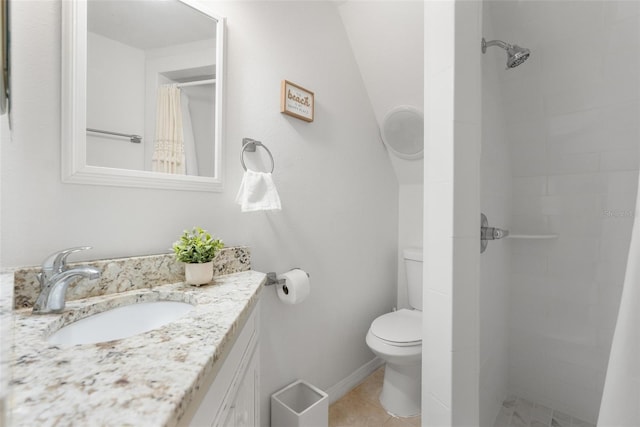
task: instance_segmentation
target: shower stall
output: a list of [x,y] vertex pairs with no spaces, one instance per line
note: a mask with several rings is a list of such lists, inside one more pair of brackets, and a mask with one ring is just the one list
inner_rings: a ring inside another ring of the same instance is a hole
[[[488,41],[478,40],[478,49],[484,52],[481,58],[482,118],[480,206],[490,225],[510,231],[508,237],[490,242],[480,259],[479,318],[479,414],[481,427],[534,426],[591,426],[597,423],[625,277],[632,228],[636,212],[640,135],[640,1],[493,1],[482,2],[482,34]],[[497,46],[507,51],[507,65],[502,51]]]

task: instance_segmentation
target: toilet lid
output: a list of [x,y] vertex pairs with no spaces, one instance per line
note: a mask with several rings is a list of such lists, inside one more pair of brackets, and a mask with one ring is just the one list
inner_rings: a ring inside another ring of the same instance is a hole
[[422,313],[416,310],[400,309],[400,310],[383,315],[375,319],[372,324],[370,329],[373,335],[383,340],[391,342],[404,344],[411,343],[419,343],[422,339]]

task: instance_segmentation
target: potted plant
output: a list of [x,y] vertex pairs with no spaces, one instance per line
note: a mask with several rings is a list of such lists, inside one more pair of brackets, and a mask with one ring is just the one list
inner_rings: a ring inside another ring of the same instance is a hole
[[201,285],[210,282],[213,278],[213,260],[217,252],[224,247],[224,243],[220,239],[215,239],[205,230],[199,227],[194,227],[191,231],[185,230],[180,239],[173,244],[173,248],[177,261],[185,263],[185,273],[186,283],[194,285]]

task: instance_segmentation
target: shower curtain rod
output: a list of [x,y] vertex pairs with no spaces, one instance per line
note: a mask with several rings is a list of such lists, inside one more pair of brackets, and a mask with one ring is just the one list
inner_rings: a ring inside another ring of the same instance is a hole
[[85,129],[89,132],[105,134],[109,135],[125,137],[130,139],[130,142],[135,143],[141,143],[142,139],[142,136],[134,134],[127,134],[116,132],[102,130],[90,128]]
[[216,79],[207,79],[205,80],[201,80],[189,82],[182,83],[178,83],[176,86],[180,88],[180,87],[184,87],[200,85],[214,84],[216,83]]

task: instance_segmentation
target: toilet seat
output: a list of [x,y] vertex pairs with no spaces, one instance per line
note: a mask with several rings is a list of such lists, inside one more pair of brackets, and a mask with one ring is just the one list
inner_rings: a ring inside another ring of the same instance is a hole
[[422,313],[416,310],[400,309],[400,310],[382,315],[375,319],[371,324],[370,331],[375,337],[390,345],[403,347],[421,345],[422,341]]

